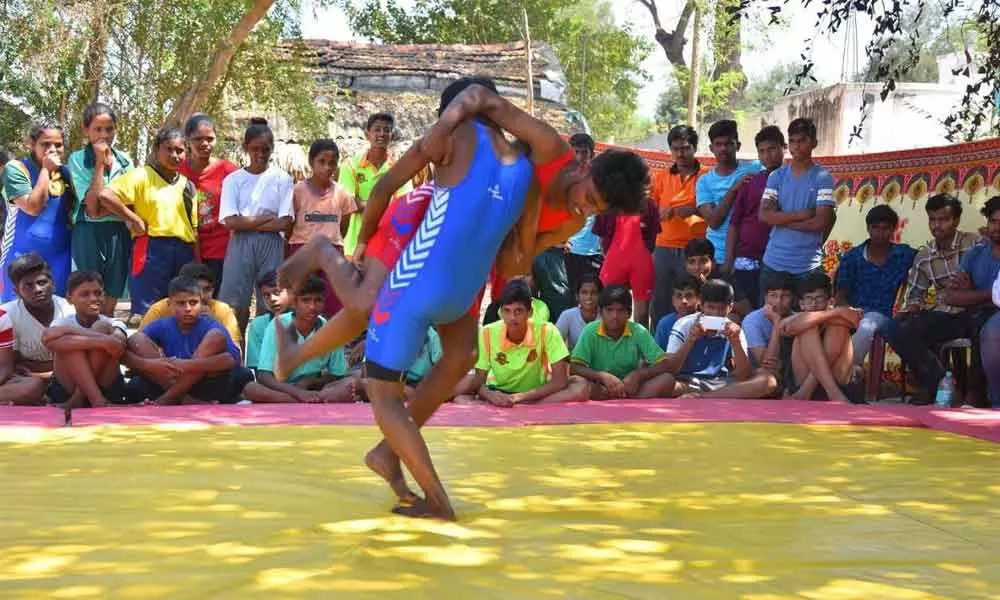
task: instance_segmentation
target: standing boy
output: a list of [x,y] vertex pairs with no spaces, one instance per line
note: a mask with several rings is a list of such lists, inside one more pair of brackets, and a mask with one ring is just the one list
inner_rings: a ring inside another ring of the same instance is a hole
[[696,200],[698,213],[705,221],[708,227],[706,238],[712,242],[715,252],[714,259],[717,264],[724,264],[726,243],[730,221],[730,209],[736,193],[729,193],[732,188],[744,180],[747,176],[761,171],[761,165],[756,161],[738,161],[736,155],[740,147],[737,123],[731,120],[719,120],[709,128],[710,149],[716,160],[715,168],[699,176],[696,187]]
[[684,262],[684,248],[690,240],[704,238],[706,234],[706,222],[698,215],[695,193],[696,182],[704,170],[696,157],[698,135],[694,128],[686,125],[679,125],[668,131],[667,140],[673,163],[668,170],[658,172],[654,175],[649,199],[658,206],[660,221],[660,232],[656,237],[654,257],[656,282],[651,309],[651,324],[658,323],[669,311],[675,281],[685,273]]
[[[370,115],[365,126],[365,136],[369,143],[369,147],[364,154],[347,160],[340,166],[339,183],[353,196],[358,207],[363,211],[373,188],[380,178],[388,172],[393,163],[389,150],[392,141],[394,126],[394,118],[390,113],[381,112]],[[348,230],[343,240],[345,254],[349,256],[354,255],[362,225],[362,213],[356,212],[351,215]],[[402,194],[409,190],[409,184],[405,184],[397,193]]]
[[759,220],[760,205],[769,174],[782,166],[786,144],[781,130],[775,126],[766,126],[756,135],[755,140],[759,159],[766,170],[751,176],[741,185],[737,186],[736,197],[733,205],[731,221],[726,240],[725,261],[722,266],[722,272],[731,278],[734,285],[736,302],[734,312],[744,316],[761,305],[760,271],[763,257],[770,236],[771,226]]
[[829,171],[812,160],[812,153],[818,143],[815,123],[809,118],[799,118],[792,121],[788,128],[788,145],[792,160],[790,164],[782,166],[769,175],[760,207],[760,220],[773,227],[763,258],[762,277],[769,272],[787,272],[800,279],[808,273],[821,271],[822,245],[834,226],[836,203],[833,198],[833,178]]

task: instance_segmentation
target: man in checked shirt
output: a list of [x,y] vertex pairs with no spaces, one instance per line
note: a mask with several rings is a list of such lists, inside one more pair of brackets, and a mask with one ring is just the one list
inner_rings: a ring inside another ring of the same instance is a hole
[[[969,252],[981,239],[979,233],[958,231],[962,213],[962,203],[956,198],[942,193],[930,197],[925,205],[932,239],[920,248],[909,271],[901,308],[893,322],[885,331],[886,340],[906,364],[917,374],[924,395],[919,399],[926,403],[932,400],[940,381],[945,375],[945,370],[934,350],[936,346],[954,339],[972,337],[979,327],[975,322],[975,306],[969,306],[961,294],[965,276],[960,264]],[[930,299],[928,292],[932,287],[935,293]]]

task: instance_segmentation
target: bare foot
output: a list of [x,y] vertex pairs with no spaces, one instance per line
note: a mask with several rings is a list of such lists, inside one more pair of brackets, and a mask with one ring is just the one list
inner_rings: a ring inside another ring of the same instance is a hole
[[388,452],[383,452],[381,444],[365,455],[365,462],[366,466],[386,481],[402,503],[414,504],[418,501],[423,501],[408,487],[398,458]]
[[325,236],[317,236],[291,256],[278,268],[278,282],[280,287],[288,289],[295,289],[310,275],[319,269],[320,260],[324,253],[334,247],[331,241]]
[[446,521],[457,521],[456,516],[451,508],[443,509],[435,509],[423,499],[418,498],[416,502],[410,503],[400,503],[390,511],[394,514],[411,518],[434,519],[438,519]]
[[702,397],[702,392],[689,392],[679,396],[679,399],[698,399]]

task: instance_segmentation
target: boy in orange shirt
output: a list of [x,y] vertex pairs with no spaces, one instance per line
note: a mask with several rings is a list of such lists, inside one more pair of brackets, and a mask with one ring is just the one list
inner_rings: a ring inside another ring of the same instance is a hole
[[671,301],[674,282],[685,274],[685,259],[684,250],[689,241],[705,237],[706,225],[703,219],[697,214],[695,196],[696,181],[704,169],[695,157],[698,141],[698,134],[692,127],[682,125],[671,128],[667,138],[669,148],[674,161],[670,168],[654,175],[649,199],[658,206],[660,219],[660,232],[657,236],[653,256],[656,278],[656,283],[651,308],[651,323],[658,323],[662,317],[671,312]]

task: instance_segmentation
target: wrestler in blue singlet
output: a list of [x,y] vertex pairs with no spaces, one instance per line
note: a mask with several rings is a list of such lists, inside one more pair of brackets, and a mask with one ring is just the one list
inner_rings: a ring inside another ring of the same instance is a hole
[[511,164],[503,164],[495,154],[490,129],[476,121],[477,144],[466,175],[460,183],[451,188],[435,185],[433,198],[417,231],[383,285],[369,322],[366,347],[368,375],[382,380],[400,378],[419,354],[428,326],[451,323],[466,314],[487,277],[502,242],[521,214],[532,179],[532,165],[523,155]]

